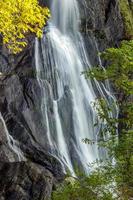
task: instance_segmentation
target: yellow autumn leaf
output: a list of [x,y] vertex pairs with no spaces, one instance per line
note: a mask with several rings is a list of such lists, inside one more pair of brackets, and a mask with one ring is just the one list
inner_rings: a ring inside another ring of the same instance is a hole
[[42,36],[42,30],[47,21],[50,16],[50,12],[48,8],[44,7],[44,8],[39,5],[38,0],[0,0],[0,34],[2,35],[3,39],[3,43],[9,48],[12,53],[17,53],[21,51],[27,44],[27,42],[26,38],[27,34],[32,33],[36,34],[37,38]]

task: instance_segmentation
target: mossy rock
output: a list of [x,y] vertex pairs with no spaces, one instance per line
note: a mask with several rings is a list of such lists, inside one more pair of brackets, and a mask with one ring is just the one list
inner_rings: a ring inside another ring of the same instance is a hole
[[128,0],[119,0],[120,11],[122,15],[124,23],[124,27],[125,35],[126,39],[133,39],[133,2],[129,2]]

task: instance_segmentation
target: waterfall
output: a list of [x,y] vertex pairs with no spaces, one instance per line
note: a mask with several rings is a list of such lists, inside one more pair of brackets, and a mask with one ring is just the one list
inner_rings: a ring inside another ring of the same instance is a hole
[[[91,81],[86,79],[81,73],[87,68],[91,68],[91,66],[87,52],[85,47],[83,38],[79,30],[80,15],[77,0],[53,0],[51,6],[52,18],[48,21],[48,26],[45,30],[45,34],[41,40],[36,39],[35,44],[35,60],[38,82],[42,90],[42,107],[46,108],[41,110],[42,114],[44,116],[44,122],[47,126],[47,134],[43,134],[45,138],[47,136],[50,148],[50,151],[58,157],[62,163],[63,167],[67,167],[74,175],[74,167],[78,165],[82,167],[88,173],[88,164],[94,161],[99,157],[99,153],[97,145],[87,145],[82,142],[82,139],[87,138],[97,140],[100,127],[100,122],[98,127],[93,127],[97,119],[97,115],[96,111],[93,107],[92,102],[94,102],[97,96],[93,85]],[[96,82],[96,88],[104,98],[108,91],[104,92],[102,91],[107,89],[100,86],[98,82]],[[52,114],[50,114],[51,106],[50,108],[49,102],[46,98],[52,102]],[[45,82],[47,86],[43,88],[41,82]],[[46,97],[46,93],[50,97]]]

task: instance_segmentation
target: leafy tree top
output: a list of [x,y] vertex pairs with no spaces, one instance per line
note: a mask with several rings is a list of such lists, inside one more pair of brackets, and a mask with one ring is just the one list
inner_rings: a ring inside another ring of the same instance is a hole
[[50,15],[48,8],[39,6],[38,0],[1,0],[0,3],[0,33],[3,39],[3,43],[9,48],[11,52],[16,53],[20,52],[27,44],[26,36],[30,33],[34,33],[37,37],[41,37],[42,35],[42,29],[46,23],[47,20]]

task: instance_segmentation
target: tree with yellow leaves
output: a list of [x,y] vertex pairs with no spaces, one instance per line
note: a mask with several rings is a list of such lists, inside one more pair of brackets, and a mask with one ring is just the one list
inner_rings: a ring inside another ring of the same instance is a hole
[[29,33],[34,33],[37,37],[41,37],[43,32],[43,28],[46,23],[46,22],[50,15],[49,9],[45,7],[41,7],[38,2],[38,0],[0,0],[0,33],[2,37],[3,41],[3,42],[10,51],[15,54],[19,52],[27,45],[27,41],[26,38]]

